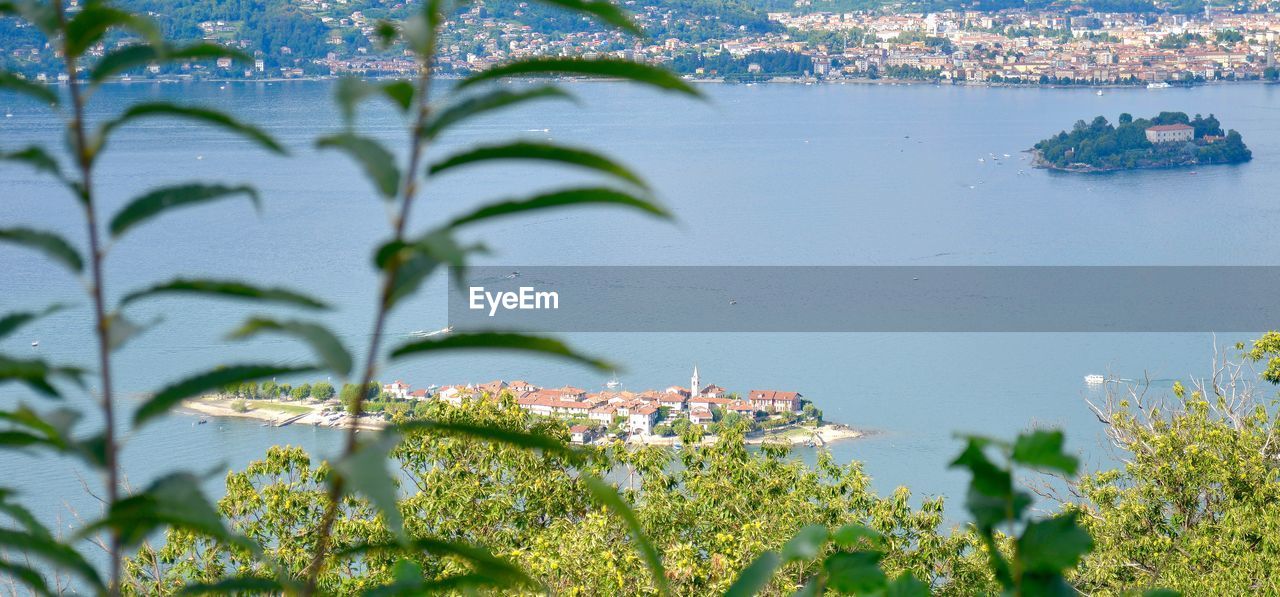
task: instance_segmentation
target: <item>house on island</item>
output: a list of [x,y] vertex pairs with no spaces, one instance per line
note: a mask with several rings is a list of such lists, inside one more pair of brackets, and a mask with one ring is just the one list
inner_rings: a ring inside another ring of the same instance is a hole
[[384,384],[381,390],[399,400],[404,400],[408,398],[410,391],[410,386],[399,380],[389,384]]
[[507,387],[517,394],[537,390],[539,388],[524,380],[515,380],[506,385]]
[[688,403],[690,409],[700,409],[709,411],[714,407],[724,408],[735,401],[722,397],[716,397],[704,396],[690,399]]
[[754,419],[759,409],[751,403],[746,401],[732,401],[723,407],[726,412],[735,412],[742,416]]
[[1178,123],[1166,125],[1157,125],[1145,129],[1145,135],[1148,141],[1154,144],[1172,142],[1188,142],[1193,140],[1194,136],[1194,128],[1186,124]]
[[652,435],[653,428],[656,423],[658,414],[658,409],[653,406],[644,406],[630,409],[628,417],[628,430],[633,434],[648,435]]
[[684,395],[680,394],[664,394],[658,397],[657,401],[659,407],[667,407],[672,411],[683,411],[685,407],[686,399]]
[[688,417],[690,422],[694,424],[703,426],[704,428],[713,422],[713,416],[710,410],[704,409],[693,409],[689,411]]
[[586,444],[595,440],[598,435],[599,428],[580,424],[570,426],[570,439],[572,443],[579,444]]
[[501,380],[495,380],[475,387],[476,393],[482,395],[487,395],[491,397],[496,397],[500,394],[502,390],[507,388],[508,384]]
[[802,396],[797,392],[791,392],[771,390],[750,390],[747,400],[754,407],[759,410],[771,413],[790,412],[797,412],[801,410],[801,404]]

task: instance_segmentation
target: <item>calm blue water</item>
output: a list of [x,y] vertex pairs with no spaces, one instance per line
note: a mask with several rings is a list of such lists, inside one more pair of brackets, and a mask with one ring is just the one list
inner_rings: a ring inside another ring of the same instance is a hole
[[[676,226],[609,209],[560,212],[492,224],[473,233],[499,252],[486,261],[497,264],[784,265],[898,264],[1231,265],[1280,263],[1273,232],[1280,221],[1280,87],[1253,85],[1158,91],[994,89],[920,86],[707,86],[710,102],[699,103],[614,84],[571,85],[586,108],[550,103],[495,117],[462,130],[446,142],[451,147],[515,136],[605,147],[647,176],[680,219]],[[882,491],[905,484],[920,494],[959,495],[966,477],[944,469],[959,446],[952,434],[975,431],[1008,436],[1033,424],[1061,425],[1089,463],[1105,463],[1098,425],[1084,405],[1084,374],[1151,375],[1160,387],[1208,371],[1214,337],[1203,334],[574,334],[572,343],[626,365],[620,376],[632,390],[686,383],[695,362],[705,381],[743,392],[751,388],[796,389],[815,401],[832,420],[881,431],[876,437],[833,447],[839,460],[863,460]],[[265,127],[293,149],[289,158],[273,157],[223,133],[160,120],[138,125],[114,139],[98,182],[108,211],[150,186],[182,180],[253,181],[265,195],[261,215],[241,201],[176,212],[111,246],[107,273],[111,295],[181,275],[240,278],[322,294],[339,307],[323,317],[354,346],[365,345],[374,292],[369,252],[388,231],[382,207],[345,159],[312,149],[312,139],[338,123],[327,82],[285,84],[113,86],[95,96],[91,117],[105,118],[130,100],[157,98],[214,105]],[[1162,110],[1212,113],[1244,135],[1256,159],[1242,166],[1084,176],[1061,175],[1030,169],[1022,151],[1039,139],[1099,113],[1149,115]],[[154,302],[133,312],[138,321],[163,314],[162,323],[130,344],[116,361],[120,388],[131,396],[198,370],[229,362],[306,359],[307,351],[286,341],[227,342],[223,334],[255,309],[228,302]],[[216,472],[210,490],[219,492],[220,472],[243,466],[273,444],[290,442],[324,455],[338,443],[334,432],[307,427],[263,428],[250,421],[220,420],[196,427],[191,416],[177,415],[128,436],[127,471],[135,486],[174,467]],[[37,338],[43,358],[90,365],[94,356],[86,331],[87,304],[78,281],[26,252],[0,245],[0,310],[35,309],[56,300],[79,304],[12,337],[1,348],[22,355]],[[597,387],[605,380],[593,372],[545,360],[496,355],[399,363],[381,376],[425,385],[523,378],[539,384]],[[420,229],[482,200],[584,178],[573,171],[491,166],[450,175],[429,188],[412,224]],[[55,229],[81,239],[83,224],[71,198],[42,177],[0,166],[0,222]],[[0,469],[43,517],[64,520],[93,510],[74,468],[64,463],[2,454]],[[51,118],[31,105],[0,96],[13,118],[0,119],[0,149],[60,137]],[[441,283],[399,311],[390,325],[395,334],[444,327]],[[396,115],[379,108],[363,117],[365,128],[390,141],[400,140]],[[0,392],[5,408],[30,396],[7,385]],[[1216,338],[1223,345],[1251,337],[1238,334]]]

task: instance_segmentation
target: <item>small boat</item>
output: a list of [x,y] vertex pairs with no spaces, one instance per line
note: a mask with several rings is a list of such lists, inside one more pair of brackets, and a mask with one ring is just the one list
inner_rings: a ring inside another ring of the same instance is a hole
[[32,348],[36,348],[39,346],[39,342],[37,339],[37,341],[33,341],[31,342],[31,346]]
[[1104,376],[1099,374],[1089,374],[1084,377],[1084,381],[1088,384],[1092,385],[1103,384],[1106,380]]
[[620,381],[615,375],[604,384],[607,389],[614,390],[618,388],[622,385]]
[[1097,96],[1101,96],[1105,94],[1104,93],[1102,90],[1098,90],[1096,93]]
[[208,419],[204,418],[202,418],[198,420],[197,424],[202,425],[206,424],[208,423]]
[[980,157],[979,159],[978,157],[978,162],[985,162],[985,159]]
[[1147,84],[1147,89],[1167,89],[1172,87],[1169,83],[1161,81],[1163,82],[1155,82]]
[[520,272],[518,271],[513,271],[513,272],[503,277],[506,279],[512,279],[516,278],[520,276]]
[[730,305],[736,305],[737,303],[736,299],[730,299],[729,302]]

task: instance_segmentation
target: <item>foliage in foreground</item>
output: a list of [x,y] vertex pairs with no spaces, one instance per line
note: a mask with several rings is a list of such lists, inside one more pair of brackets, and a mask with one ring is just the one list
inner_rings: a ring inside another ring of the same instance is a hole
[[[560,594],[604,594],[655,593],[659,590],[625,523],[594,502],[586,477],[612,474],[636,505],[635,516],[661,557],[671,593],[685,595],[724,593],[760,552],[779,549],[798,532],[811,541],[818,529],[848,529],[829,545],[786,548],[790,560],[760,588],[767,594],[790,594],[815,577],[824,566],[812,556],[848,553],[865,538],[884,556],[868,563],[878,577],[908,574],[932,585],[939,594],[966,594],[979,587],[995,587],[975,535],[943,532],[942,500],[928,499],[915,509],[905,488],[887,497],[876,496],[859,464],[838,465],[825,453],[814,468],[789,457],[781,446],[748,451],[740,428],[713,445],[689,449],[676,456],[664,448],[585,447],[572,456],[423,430],[409,434],[392,454],[404,482],[398,505],[411,541],[429,540],[478,544],[530,576],[534,584]],[[218,505],[226,519],[293,571],[300,571],[326,500],[322,469],[298,448],[274,448],[265,459],[227,477],[228,495]],[[130,562],[130,588],[139,594],[172,593],[189,582],[212,582],[227,574],[263,574],[264,570],[215,541],[183,532],[171,532],[162,548],[145,550]],[[564,423],[531,415],[512,406],[486,401],[455,407],[433,404],[428,419],[442,423],[489,427],[568,440]],[[381,554],[351,553],[332,557],[320,585],[327,592],[349,592],[392,580],[398,561]],[[357,501],[346,502],[336,547],[339,554],[361,544],[386,542],[392,537],[374,509]],[[428,549],[411,558],[431,582],[438,582],[478,564],[457,554]]]

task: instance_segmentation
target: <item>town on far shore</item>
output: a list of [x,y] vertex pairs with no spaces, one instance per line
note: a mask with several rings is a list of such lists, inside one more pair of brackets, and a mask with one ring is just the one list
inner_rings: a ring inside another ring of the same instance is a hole
[[628,391],[615,377],[597,391],[570,386],[547,388],[522,380],[496,380],[481,384],[435,385],[417,388],[401,380],[370,384],[359,420],[352,421],[347,407],[360,392],[357,385],[346,384],[339,393],[327,381],[295,386],[270,382],[231,385],[218,394],[188,401],[185,406],[204,415],[249,417],[266,420],[263,425],[311,424],[316,426],[343,427],[354,424],[363,429],[381,429],[397,418],[422,414],[435,402],[459,407],[472,400],[505,401],[531,414],[559,419],[567,423],[572,443],[601,444],[617,441],[640,444],[682,445],[692,429],[699,441],[712,442],[722,426],[745,424],[749,428],[748,443],[769,441],[816,446],[837,440],[857,438],[863,434],[845,425],[823,422],[823,413],[799,392],[769,389],[751,389],[744,396],[712,383],[704,383],[695,365],[688,386],[673,385],[661,390]]

